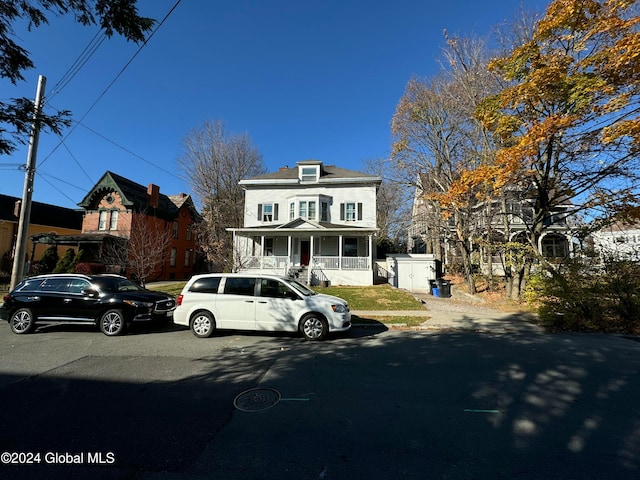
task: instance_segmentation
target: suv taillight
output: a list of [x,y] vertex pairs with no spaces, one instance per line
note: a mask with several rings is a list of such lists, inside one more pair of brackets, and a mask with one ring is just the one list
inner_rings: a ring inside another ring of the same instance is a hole
[[8,301],[10,297],[10,295],[8,294],[3,297],[3,302],[8,302]]
[[177,306],[180,306],[182,304],[183,296],[181,293],[179,296],[178,294],[177,301]]

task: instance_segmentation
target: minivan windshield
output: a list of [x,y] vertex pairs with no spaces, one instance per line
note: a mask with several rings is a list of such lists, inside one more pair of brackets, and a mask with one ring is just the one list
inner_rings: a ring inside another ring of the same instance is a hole
[[316,292],[308,288],[308,287],[296,280],[291,279],[289,282],[291,284],[301,293],[306,296],[314,295],[318,294]]

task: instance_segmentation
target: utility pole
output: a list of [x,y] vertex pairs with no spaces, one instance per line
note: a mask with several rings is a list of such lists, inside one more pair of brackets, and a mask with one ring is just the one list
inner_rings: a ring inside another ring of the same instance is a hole
[[22,280],[25,260],[26,247],[31,208],[34,178],[36,167],[36,160],[40,126],[40,122],[39,118],[42,110],[42,106],[46,82],[46,77],[40,75],[38,81],[33,118],[28,150],[28,155],[25,173],[25,177],[16,243],[13,264],[10,288],[11,290]]

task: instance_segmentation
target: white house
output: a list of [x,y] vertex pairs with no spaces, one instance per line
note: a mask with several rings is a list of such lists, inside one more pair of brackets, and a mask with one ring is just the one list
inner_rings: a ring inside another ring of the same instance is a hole
[[[507,196],[503,207],[502,202],[497,199],[490,201],[479,201],[469,210],[467,220],[470,229],[468,241],[473,251],[477,253],[473,259],[485,274],[504,275],[502,260],[498,254],[490,257],[478,239],[490,239],[494,242],[526,242],[526,236],[534,217],[534,199],[515,188],[505,191]],[[432,202],[428,201],[425,194],[429,190],[423,185],[430,185],[429,176],[423,173],[418,176],[418,185],[414,199],[411,225],[408,230],[408,252],[416,254],[434,254],[446,267],[461,261],[457,258],[454,217],[444,221]],[[539,240],[538,252],[547,258],[564,258],[574,254],[574,243],[573,234],[574,220],[570,215],[573,205],[566,197],[544,220],[544,231]]]
[[230,229],[234,237],[234,262],[237,272],[264,272],[293,275],[310,284],[325,282],[342,285],[372,285],[374,276],[376,221],[376,194],[382,178],[324,164],[316,159],[297,162],[296,167],[280,169],[275,172],[243,180],[239,183],[245,190],[244,228]]
[[606,227],[593,234],[594,246],[602,255],[620,260],[625,260],[640,261],[640,223],[626,224],[618,222]]

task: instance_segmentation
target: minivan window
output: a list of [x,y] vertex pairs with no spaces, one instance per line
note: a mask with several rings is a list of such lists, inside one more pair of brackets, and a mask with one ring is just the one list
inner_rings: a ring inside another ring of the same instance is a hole
[[286,298],[291,295],[292,290],[287,286],[281,282],[273,279],[261,279],[261,291],[260,296],[265,297]]
[[221,278],[219,277],[205,277],[197,280],[193,283],[189,289],[189,291],[193,292],[206,293],[217,293],[219,286]]
[[225,282],[224,293],[229,294],[252,296],[254,295],[255,286],[256,278],[236,277],[227,277]]
[[317,293],[314,291],[309,289],[308,287],[301,283],[295,280],[289,280],[289,282],[297,288],[303,295],[307,296],[311,295],[315,295]]

